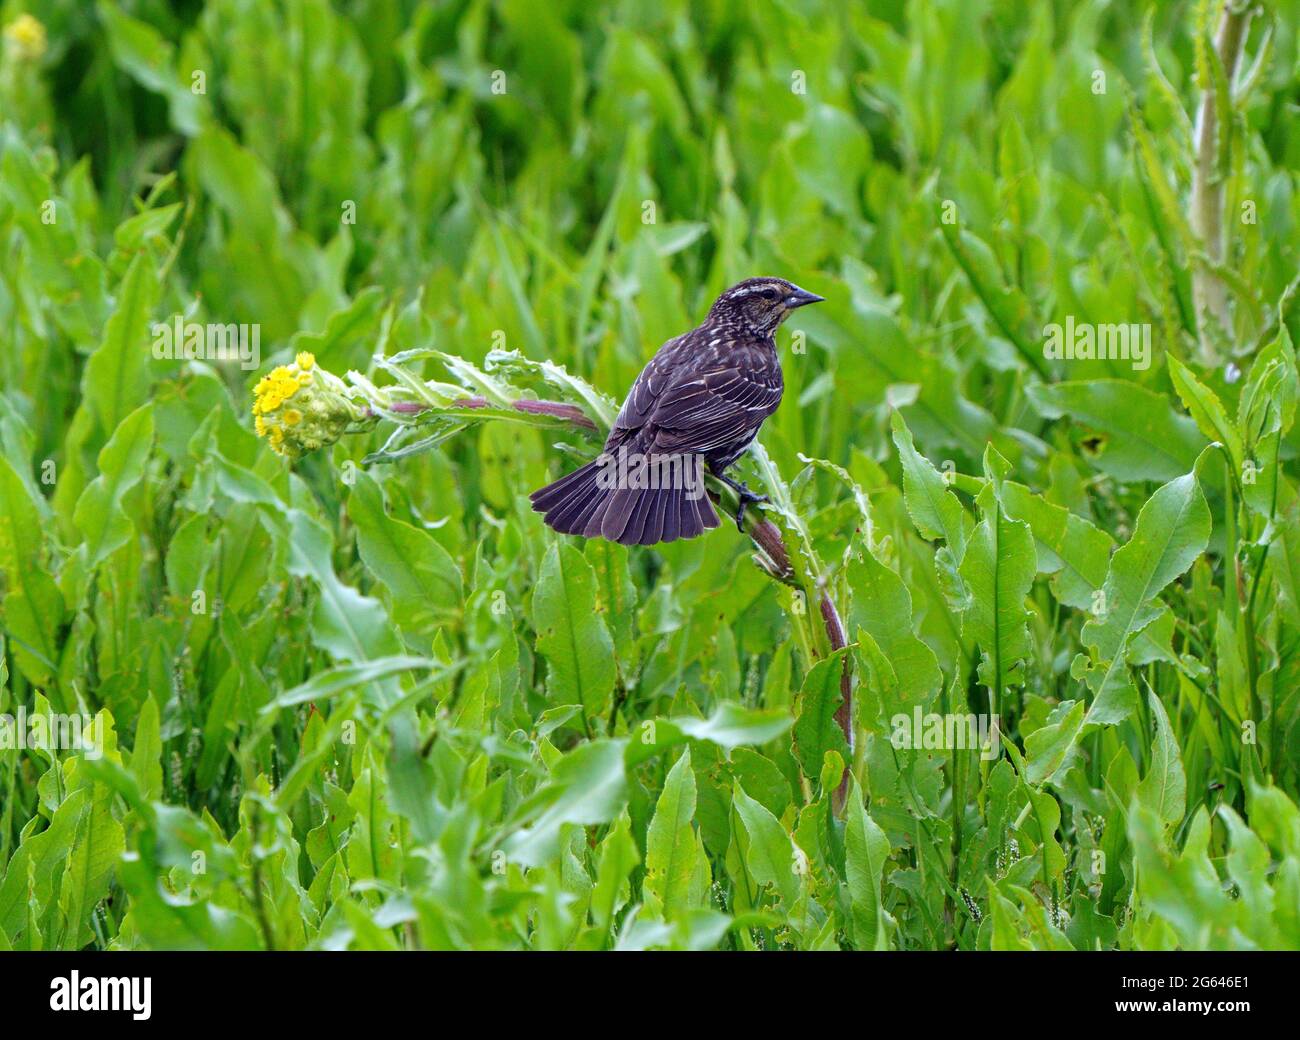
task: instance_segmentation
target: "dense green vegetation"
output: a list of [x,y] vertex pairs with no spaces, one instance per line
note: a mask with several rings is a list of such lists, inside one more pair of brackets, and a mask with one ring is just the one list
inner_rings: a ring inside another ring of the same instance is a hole
[[[1295,0],[1155,4],[965,0],[825,2],[246,0],[8,0],[0,5],[0,680],[0,948],[710,948],[741,949],[1300,948],[1300,513],[1295,362],[1299,135]],[[719,290],[750,274],[778,274],[828,298],[779,333],[787,397],[736,474],[772,497],[744,536],[728,523],[697,540],[642,550],[554,536],[528,508],[527,493],[594,454],[622,393],[660,342],[697,324]],[[352,407],[318,450],[285,457],[282,425],[302,374]],[[255,325],[260,352],[248,364],[169,349],[157,326]],[[79,748],[14,747],[18,715],[94,719],[103,741]],[[512,407],[528,397],[573,404],[586,423]],[[966,719],[997,730],[988,748],[949,746]],[[848,673],[852,743],[840,728]]]

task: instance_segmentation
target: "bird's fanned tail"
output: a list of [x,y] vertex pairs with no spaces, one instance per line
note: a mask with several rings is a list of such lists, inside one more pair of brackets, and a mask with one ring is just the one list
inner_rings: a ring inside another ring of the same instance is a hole
[[704,530],[719,526],[719,520],[711,502],[702,487],[634,488],[607,487],[601,479],[601,461],[595,460],[529,496],[534,510],[542,514],[546,524],[560,533],[604,538],[626,545],[650,545],[699,536]]

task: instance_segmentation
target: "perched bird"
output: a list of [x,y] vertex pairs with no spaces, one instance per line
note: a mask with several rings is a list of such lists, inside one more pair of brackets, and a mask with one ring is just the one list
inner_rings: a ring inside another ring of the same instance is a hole
[[604,538],[627,545],[647,545],[694,537],[720,523],[704,488],[703,467],[737,491],[740,499],[736,520],[741,530],[747,504],[765,500],[724,473],[749,446],[766,418],[779,406],[784,384],[774,338],[775,331],[792,310],[824,299],[781,278],[758,276],[741,282],[719,295],[701,326],[665,342],[635,380],[598,458],[530,496],[533,507],[556,532]]

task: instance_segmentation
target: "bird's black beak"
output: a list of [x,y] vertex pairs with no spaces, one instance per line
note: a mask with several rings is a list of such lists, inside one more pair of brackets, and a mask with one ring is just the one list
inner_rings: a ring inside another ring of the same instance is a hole
[[784,298],[784,305],[787,310],[825,301],[823,297],[797,287]]

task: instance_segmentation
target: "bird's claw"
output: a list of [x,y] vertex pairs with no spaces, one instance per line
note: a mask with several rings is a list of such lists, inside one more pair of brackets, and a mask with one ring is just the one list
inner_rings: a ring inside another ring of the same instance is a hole
[[736,516],[737,530],[744,534],[743,520],[747,505],[751,503],[765,503],[770,501],[768,496],[752,492],[745,484],[739,483],[735,488],[739,496],[739,503]]

